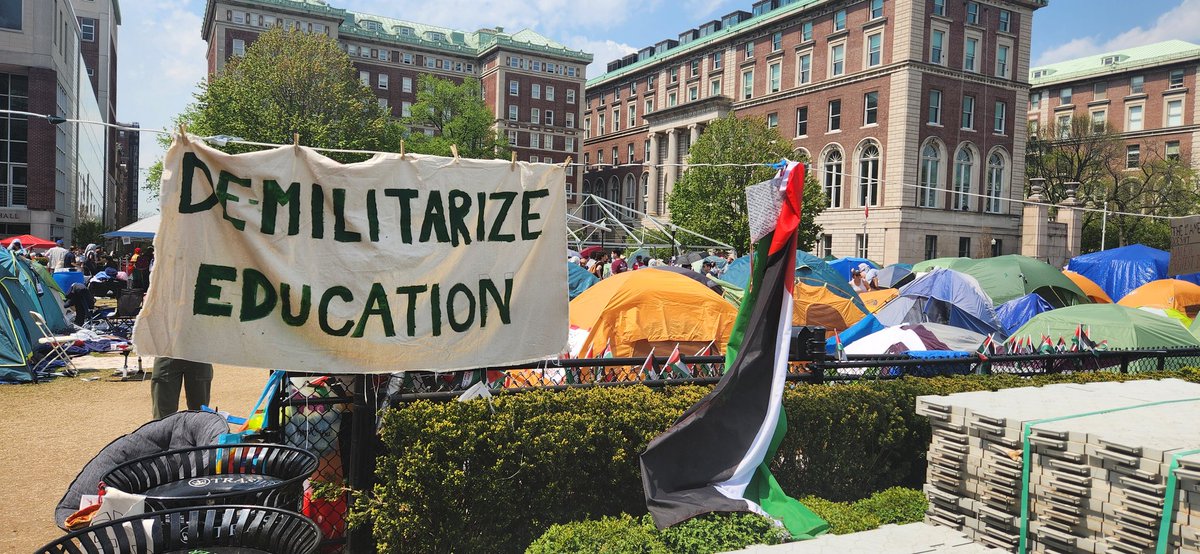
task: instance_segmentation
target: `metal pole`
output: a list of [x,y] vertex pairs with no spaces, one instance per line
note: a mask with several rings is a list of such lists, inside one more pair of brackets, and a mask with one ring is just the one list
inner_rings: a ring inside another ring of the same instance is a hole
[[1107,201],[1106,196],[1103,202],[1102,215],[1102,233],[1100,249],[1102,251],[1106,249],[1106,234],[1107,212]]

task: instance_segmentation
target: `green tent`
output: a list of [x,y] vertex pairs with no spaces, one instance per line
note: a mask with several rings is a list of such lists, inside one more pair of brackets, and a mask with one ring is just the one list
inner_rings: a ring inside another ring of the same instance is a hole
[[914,271],[927,271],[935,267],[944,267],[965,273],[975,278],[994,303],[998,305],[1034,292],[1055,308],[1089,303],[1086,294],[1058,269],[1034,258],[1018,255],[1005,255],[996,257],[980,259],[960,258],[941,258],[927,261],[914,265]]
[[1060,337],[1069,344],[1074,337],[1076,330],[1082,323],[1087,325],[1089,336],[1096,343],[1106,340],[1109,348],[1140,348],[1195,347],[1200,346],[1200,341],[1175,319],[1164,317],[1138,309],[1112,304],[1083,304],[1047,311],[1036,315],[1011,335],[1017,337],[1031,337],[1035,346],[1043,335],[1049,336],[1056,344]]
[[[61,334],[69,333],[71,328],[66,319],[62,305],[54,291],[59,288],[47,285],[34,268],[37,264],[22,257],[14,257],[9,255],[6,260],[0,257],[0,263],[11,273],[16,275],[25,293],[29,296],[38,312],[43,316],[51,332]],[[31,337],[42,337],[34,326],[35,334]]]

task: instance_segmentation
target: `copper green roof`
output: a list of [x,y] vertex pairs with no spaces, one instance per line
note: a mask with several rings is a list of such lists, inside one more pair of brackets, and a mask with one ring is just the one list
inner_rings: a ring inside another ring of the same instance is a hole
[[1084,57],[1032,68],[1029,73],[1031,86],[1035,88],[1052,84],[1086,79],[1099,76],[1136,70],[1149,67],[1160,66],[1176,62],[1200,59],[1200,45],[1179,40],[1161,42]]

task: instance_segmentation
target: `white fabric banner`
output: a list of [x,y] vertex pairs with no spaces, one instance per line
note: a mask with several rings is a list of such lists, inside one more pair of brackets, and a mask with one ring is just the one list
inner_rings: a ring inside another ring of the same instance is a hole
[[568,325],[566,278],[565,170],[562,166],[407,155],[378,155],[362,163],[343,165],[303,146],[229,156],[196,140],[175,139],[165,158],[161,195],[162,221],[155,239],[155,265],[145,306],[135,326],[134,341],[140,353],[241,366],[331,373],[355,373],[424,370],[447,371],[512,364],[553,357],[565,348]]

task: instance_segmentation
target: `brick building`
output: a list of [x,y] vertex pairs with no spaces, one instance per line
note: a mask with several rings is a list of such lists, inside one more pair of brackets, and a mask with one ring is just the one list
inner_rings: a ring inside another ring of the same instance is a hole
[[[117,173],[117,184],[115,200],[117,227],[122,227],[139,220],[139,203],[138,194],[140,183],[140,170],[139,166],[140,148],[140,133],[135,131],[119,130],[116,137]],[[121,123],[125,127],[139,128],[139,123]]]
[[[71,0],[78,23],[80,51],[84,60],[86,73],[100,110],[101,119],[108,123],[117,123],[117,56],[118,30],[121,20],[120,8],[117,0]],[[116,129],[106,128],[104,137],[106,143],[104,196],[106,204],[101,215],[107,228],[119,228],[137,219],[135,214],[131,220],[123,207],[117,200],[128,196],[130,192],[122,189],[128,187],[128,183],[122,180],[124,175],[120,166],[118,144],[120,140]],[[136,197],[136,180],[132,194]]]
[[[105,162],[109,144],[103,127],[70,123],[53,125],[44,118],[6,113],[0,115],[0,189],[0,236],[29,233],[46,238],[69,240],[76,222],[83,217],[101,217],[105,210],[104,184],[109,180]],[[1,0],[0,5],[0,89],[0,109],[51,115],[68,119],[103,120],[103,115],[81,52],[82,33],[75,9],[70,1],[35,1]]]
[[1200,122],[1197,118],[1197,74],[1200,70],[1200,46],[1176,39],[1062,62],[1030,69],[1031,90],[1028,111],[1028,124],[1031,132],[1052,140],[1060,133],[1070,134],[1070,123],[1074,117],[1087,117],[1097,131],[1106,128],[1118,134],[1125,143],[1125,158],[1122,162],[1127,169],[1134,169],[1146,160],[1154,158],[1174,158],[1188,161],[1194,167],[1200,169],[1200,158],[1191,155],[1200,144]]
[[[607,73],[588,81],[584,118],[585,190],[650,214],[665,214],[670,191],[683,169],[668,164],[686,163],[688,150],[709,121],[727,114],[762,117],[792,140],[797,153],[806,156],[830,203],[818,219],[824,230],[816,254],[867,257],[883,263],[909,262],[941,256],[979,256],[1013,253],[1019,250],[1021,208],[1009,200],[1022,199],[1026,129],[1013,114],[1028,101],[1028,65],[1032,15],[1046,0],[764,0],[753,4],[751,12],[737,11],[610,63]],[[613,164],[646,164],[627,168],[607,167]]]
[[[497,129],[505,133],[519,159],[533,162],[560,163],[571,157],[578,161],[582,144],[580,125],[585,69],[592,55],[571,49],[529,30],[508,34],[501,28],[461,31],[335,8],[317,0],[208,0],[201,34],[208,44],[208,73],[219,72],[229,57],[239,55],[266,27],[277,26],[327,35],[337,40],[349,54],[362,80],[397,117],[406,115],[416,96],[416,85],[419,75],[429,74],[459,82],[470,76],[480,79],[485,101],[496,116]],[[568,167],[568,192],[578,192],[581,173]]]

